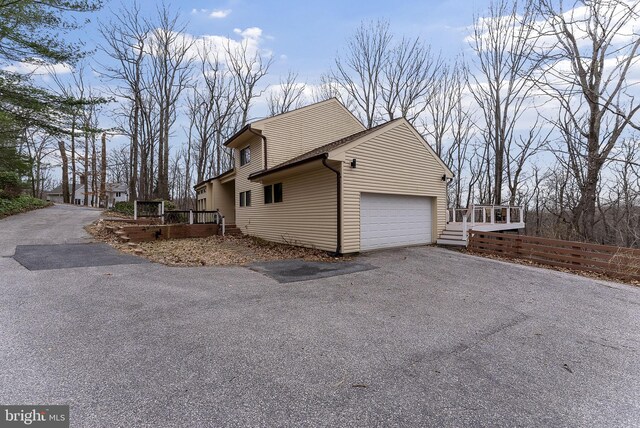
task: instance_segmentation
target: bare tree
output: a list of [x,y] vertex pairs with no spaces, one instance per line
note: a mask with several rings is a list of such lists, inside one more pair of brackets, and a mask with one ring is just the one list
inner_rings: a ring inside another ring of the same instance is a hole
[[466,192],[465,181],[476,183],[474,177],[470,177],[471,172],[468,168],[470,159],[475,154],[475,150],[469,150],[471,141],[474,137],[474,124],[472,119],[473,111],[471,106],[466,105],[464,98],[466,89],[467,71],[462,60],[458,57],[451,66],[443,66],[434,86],[434,92],[426,108],[426,114],[420,118],[427,140],[438,154],[454,173],[454,178],[449,187],[449,204],[457,208],[461,207],[463,202],[463,196]]
[[52,136],[36,128],[25,128],[23,139],[25,148],[20,152],[24,152],[30,160],[29,180],[31,184],[31,192],[33,197],[42,198],[46,181],[50,178],[52,166],[49,159],[58,149]]
[[199,53],[200,59],[200,74],[196,80],[196,84],[188,101],[190,122],[189,132],[196,172],[196,178],[198,182],[211,175],[218,175],[229,167],[230,155],[223,144],[229,136],[235,132],[238,125],[240,108],[237,101],[236,80],[233,75],[220,60],[213,47],[205,42]]
[[151,94],[159,110],[159,128],[157,153],[158,167],[156,196],[163,199],[169,199],[169,161],[171,128],[175,121],[177,103],[184,89],[189,85],[194,57],[190,54],[195,41],[184,36],[185,24],[180,23],[179,15],[171,13],[168,5],[163,5],[158,11],[158,22],[150,25],[153,29],[148,43],[151,66],[151,79],[152,85]]
[[531,127],[528,133],[524,133],[517,136],[506,141],[505,152],[506,160],[505,158],[507,184],[509,191],[509,205],[515,205],[519,194],[521,184],[523,180],[523,175],[526,171],[527,163],[535,156],[543,150],[551,134],[551,130],[545,130],[540,124],[541,120],[539,116]]
[[130,169],[128,186],[129,200],[133,202],[137,197],[138,168],[140,146],[141,126],[142,95],[143,89],[143,65],[145,57],[145,51],[150,31],[147,21],[143,20],[140,14],[140,4],[134,1],[128,8],[123,8],[113,15],[112,20],[100,26],[100,32],[104,41],[100,49],[113,59],[116,65],[102,65],[102,74],[107,80],[120,82],[120,86],[112,92],[117,99],[123,99],[129,101],[131,107],[125,111],[125,126],[121,126],[122,130],[126,132],[130,138]]
[[417,38],[413,39],[403,38],[399,43],[395,45],[387,55],[383,70],[384,76],[381,89],[382,109],[389,120],[402,116],[412,123],[423,113],[429,104],[436,89],[443,64],[441,59],[432,55],[430,46],[426,45]]
[[267,103],[270,115],[275,115],[287,112],[293,109],[301,107],[304,103],[304,92],[306,88],[306,84],[298,82],[298,74],[290,70],[285,77],[280,79],[279,84],[270,90],[267,100]]
[[640,103],[635,99],[628,73],[639,60],[640,35],[634,25],[640,11],[640,3],[620,0],[596,1],[579,0],[575,2],[573,9],[565,10],[562,4],[546,0],[539,0],[538,11],[545,24],[540,33],[553,41],[542,46],[539,53],[543,68],[539,75],[539,87],[555,101],[562,114],[553,123],[560,131],[567,158],[567,166],[576,182],[579,196],[571,211],[571,223],[583,239],[594,240],[595,236],[594,229],[597,222],[596,209],[600,175],[613,150],[619,145],[627,128],[640,129],[634,118],[640,107]]
[[336,69],[331,72],[331,78],[348,96],[354,103],[357,108],[356,112],[360,119],[367,128],[372,127],[378,123],[379,107],[382,94],[382,82],[384,70],[392,40],[388,22],[384,21],[377,21],[361,24],[347,44],[347,49],[343,58],[339,57],[335,60]]
[[59,154],[62,161],[61,165],[62,169],[62,183],[61,187],[63,196],[63,203],[70,203],[69,178],[68,156],[66,150],[64,141],[60,140],[58,143]]
[[274,60],[272,56],[265,56],[256,46],[255,50],[251,48],[247,40],[244,40],[237,44],[232,44],[230,40],[225,47],[227,64],[229,69],[235,78],[238,103],[240,112],[240,127],[244,126],[248,122],[250,109],[254,100],[262,94],[264,90],[259,88],[259,83],[268,72]]
[[480,18],[476,17],[470,44],[475,54],[473,63],[475,67],[474,72],[470,73],[470,89],[482,113],[483,123],[480,129],[485,142],[490,149],[487,153],[491,159],[485,166],[492,165],[492,170],[487,170],[487,186],[492,180],[491,203],[501,204],[503,200],[503,190],[505,169],[510,155],[507,151],[517,133],[517,125],[523,114],[529,106],[530,96],[534,87],[531,81],[537,68],[537,63],[533,59],[532,48],[536,41],[537,33],[534,28],[535,16],[532,1],[526,0],[521,12],[519,3],[506,0],[497,0],[489,5],[488,16]]
[[397,117],[404,117],[413,123],[427,107],[429,101],[436,88],[437,76],[442,65],[440,58],[433,58],[430,47],[418,39],[403,38],[395,44],[387,21],[374,21],[362,24],[348,41],[346,52],[335,59],[335,68],[329,75],[330,84],[325,86],[340,98],[348,101],[344,104],[349,106],[365,125],[369,128],[378,124],[383,120],[391,120]]

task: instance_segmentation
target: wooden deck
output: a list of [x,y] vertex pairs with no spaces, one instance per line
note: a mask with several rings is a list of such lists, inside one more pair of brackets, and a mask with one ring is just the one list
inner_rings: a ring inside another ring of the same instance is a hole
[[463,246],[467,246],[470,232],[472,231],[485,232],[495,232],[525,229],[525,225],[523,217],[523,208],[518,206],[511,206],[507,205],[493,206],[474,206],[463,209],[450,209],[447,213],[447,223],[444,231],[436,242],[441,245]]

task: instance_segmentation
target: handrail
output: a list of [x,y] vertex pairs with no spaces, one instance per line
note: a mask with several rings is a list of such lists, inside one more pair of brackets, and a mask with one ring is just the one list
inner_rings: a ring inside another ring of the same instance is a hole
[[[483,225],[523,223],[523,206],[499,205],[472,205],[471,207],[463,208],[452,208],[447,210],[448,214],[447,223],[462,223],[463,239],[468,240],[468,232],[478,225]],[[513,222],[512,210],[515,210],[517,221]],[[477,219],[477,213],[481,213],[480,219]]]
[[[163,218],[164,220],[172,223],[195,224],[221,224],[221,215],[218,210],[206,211],[208,210],[171,210],[169,211],[165,211]],[[208,215],[212,215],[209,220]]]

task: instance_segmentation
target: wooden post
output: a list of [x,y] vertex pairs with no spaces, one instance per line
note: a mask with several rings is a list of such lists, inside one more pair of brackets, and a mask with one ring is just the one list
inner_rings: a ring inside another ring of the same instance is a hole
[[195,224],[194,223],[193,211],[191,209],[189,212],[189,224],[191,225]]
[[137,220],[137,200],[135,200],[134,203],[134,220]]
[[493,206],[491,207],[491,211],[490,218],[491,224],[494,224],[495,222],[495,206]]
[[510,214],[511,207],[508,205],[506,209],[506,223],[509,224],[511,223],[511,212]]

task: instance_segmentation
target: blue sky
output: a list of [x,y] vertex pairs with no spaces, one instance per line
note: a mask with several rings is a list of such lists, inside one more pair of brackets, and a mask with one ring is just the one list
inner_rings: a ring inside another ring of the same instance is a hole
[[[473,23],[473,15],[486,7],[488,2],[483,0],[459,1],[427,1],[405,0],[396,3],[388,1],[362,1],[328,0],[319,2],[238,0],[216,1],[199,1],[168,3],[188,22],[187,31],[194,36],[217,35],[240,39],[234,30],[256,27],[262,29],[261,48],[271,50],[276,60],[269,76],[269,81],[275,81],[290,69],[300,74],[300,78],[313,84],[322,73],[330,68],[337,52],[345,46],[347,40],[361,22],[366,20],[385,19],[389,21],[393,33],[399,37],[403,35],[418,37],[431,44],[435,52],[441,52],[445,56],[454,56],[467,46],[463,39],[467,34],[467,27]],[[80,34],[89,47],[99,42],[97,23],[106,19],[123,5],[121,1],[106,1],[103,10],[90,16],[91,21]],[[152,15],[158,3],[150,0],[144,0],[139,2],[148,15]],[[217,12],[218,18],[210,16],[213,11]]]

